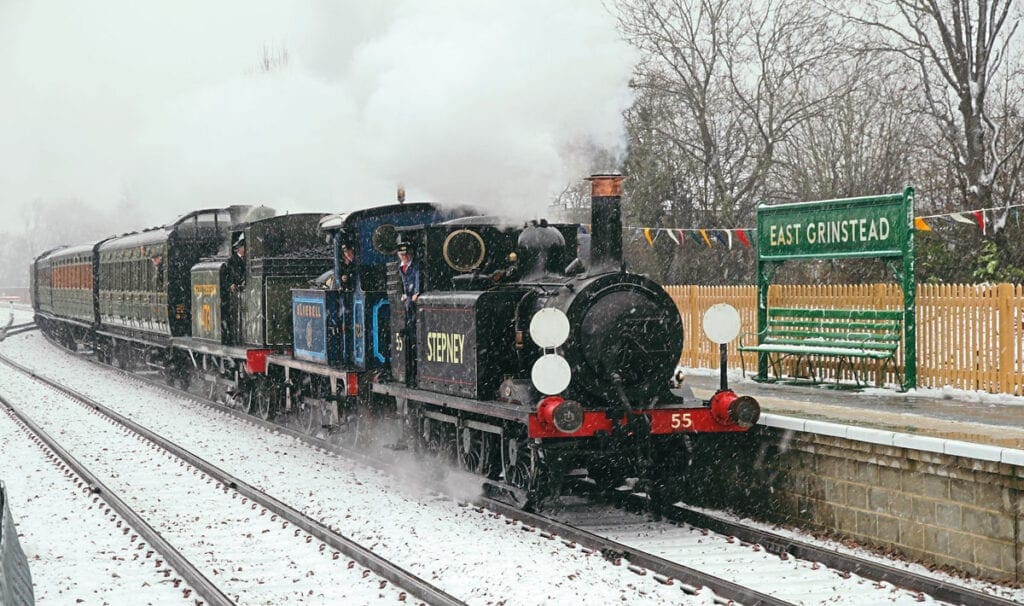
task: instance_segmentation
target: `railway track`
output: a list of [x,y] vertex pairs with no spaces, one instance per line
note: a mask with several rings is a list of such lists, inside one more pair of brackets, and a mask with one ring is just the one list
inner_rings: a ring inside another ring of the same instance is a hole
[[[125,521],[126,525],[118,524],[125,534],[135,533],[132,537],[133,544],[136,535],[141,538],[137,548],[144,550],[149,545],[165,559],[172,570],[180,576],[180,580],[173,580],[176,586],[182,579],[187,586],[181,588],[184,597],[188,598],[193,589],[212,606],[235,604],[190,561],[172,545],[137,512],[87,468],[82,464],[27,415],[4,397],[0,395],[0,405],[33,437],[63,462],[60,467],[64,470],[70,470],[67,479],[83,492],[93,495],[92,502],[96,503],[102,500],[107,506],[107,513],[113,511]],[[153,552],[148,550],[147,558],[151,557]],[[163,563],[157,559],[157,566]]]
[[[1006,605],[1016,602],[889,566],[838,553],[779,535],[741,526],[728,520],[680,508],[670,513],[670,520],[656,525],[641,515],[629,514],[621,509],[612,512],[599,503],[578,503],[543,516],[524,513],[499,502],[480,500],[476,504],[505,517],[507,521],[555,540],[560,539],[565,549],[597,553],[612,561],[619,560],[637,574],[648,574],[653,581],[674,583],[687,593],[714,591],[716,599],[748,604],[810,603],[827,600],[809,596],[808,586],[823,586],[828,598],[860,594],[868,600],[852,603],[870,603],[874,600],[901,603],[935,600],[954,603]],[[747,582],[737,583],[689,565],[711,557],[707,542],[712,541],[716,532],[720,542],[731,546],[731,559],[741,562],[744,555],[753,557],[739,567],[749,571],[765,569],[765,556],[782,563],[783,573],[773,572],[761,587]],[[352,456],[351,452],[300,432],[262,421],[242,412],[188,393],[189,398],[323,449]],[[616,492],[617,507],[634,509],[642,497]],[[701,548],[687,550],[684,537],[674,536],[684,532],[704,537]],[[644,541],[629,535],[632,528],[643,528],[648,535],[658,536],[662,540]],[[132,374],[132,378],[178,394],[184,393],[162,383]],[[797,592],[779,595],[779,585],[788,585]],[[367,464],[380,466],[376,460],[363,460]],[[666,536],[677,542],[674,546],[667,544]],[[779,573],[789,580],[780,584]],[[609,516],[619,519],[610,525]]]
[[[755,553],[750,568],[764,567],[758,552],[772,554],[784,562],[791,557],[804,561],[816,571],[822,566],[833,572],[824,584],[820,578],[813,581],[827,588],[826,598],[844,591],[833,587],[836,583],[849,585],[848,593],[864,590],[863,578],[874,582],[868,586],[878,592],[878,599],[888,598],[882,592],[903,590],[908,601],[917,602],[926,595],[945,602],[1005,606],[1014,602],[891,567],[824,549],[814,545],[744,526],[686,508],[677,507],[668,514],[663,532],[677,522],[699,527],[699,534],[708,531],[722,535],[725,542],[735,544],[735,557],[741,559]],[[650,572],[658,582],[677,582],[684,593],[695,594],[706,588],[722,599],[742,604],[777,604],[806,603],[806,595],[777,596],[779,585],[774,577],[765,584],[769,585],[758,589],[686,564],[701,558],[701,554],[683,551],[678,557],[658,555],[654,547],[635,542],[628,544],[614,539],[608,528],[597,528],[587,520],[586,507],[603,509],[601,505],[585,504],[575,509],[572,515],[550,516],[527,513],[495,499],[480,498],[474,503],[520,524],[526,529],[537,529],[553,538],[560,537],[567,548],[574,547],[603,554],[610,560],[625,560],[640,573]],[[196,400],[272,429],[286,431],[295,438],[316,446],[363,459],[366,464],[384,467],[378,458],[361,457],[358,453],[299,431],[255,418],[237,409],[190,394]],[[633,517],[630,522],[635,525],[651,523],[642,516],[625,513],[626,509],[643,508],[644,496],[622,491],[613,495],[621,515]],[[187,393],[148,378],[131,375],[157,388],[183,394]],[[580,490],[596,498],[596,490]]]
[[[679,505],[664,520],[655,522],[644,514],[633,513],[641,496],[622,493],[613,499],[617,504],[595,502],[592,498],[571,501],[542,515],[520,512],[500,503],[487,503],[490,507],[521,523],[625,560],[641,568],[695,587],[706,586],[720,595],[744,604],[757,603],[766,604],[849,603],[850,596],[859,596],[853,603],[871,604],[896,601],[897,594],[906,603],[934,600],[946,603],[986,606],[1011,606],[1020,602],[885,564],[828,549]],[[738,592],[731,586],[720,587],[715,583],[723,571],[733,571],[727,576],[744,578]],[[709,568],[718,574],[708,574]]]
[[[123,481],[156,490],[160,486],[175,486],[176,493],[183,478],[195,477],[194,483],[210,486],[215,480],[216,486],[195,493],[197,501],[220,512],[214,516],[196,515],[191,526],[215,527],[233,519],[238,525],[234,536],[252,538],[253,534],[280,531],[281,537],[274,540],[275,545],[293,543],[289,548],[306,549],[313,539],[322,542],[319,552],[332,551],[329,562],[316,576],[333,579],[331,584],[316,583],[317,588],[346,586],[342,579],[352,577],[351,582],[370,585],[339,558],[342,554],[380,577],[378,590],[383,590],[386,580],[401,590],[392,590],[396,600],[404,600],[404,592],[429,604],[460,605],[464,602],[280,501],[88,397],[37,373],[1,355],[1,361],[80,405],[80,420],[67,419],[67,406],[61,409],[59,419],[51,418],[48,422],[60,424],[61,437],[88,451],[89,441],[74,434],[73,427],[87,427],[90,432],[97,432],[97,423],[86,418],[93,411],[117,425],[99,447],[94,439],[90,447],[117,450],[116,455],[130,460],[130,471],[123,463],[112,467],[107,475],[128,477]],[[258,600],[246,597],[246,586],[280,583],[286,590],[273,603],[282,603],[296,592],[287,586],[295,581],[292,573],[273,581],[272,565],[278,554],[266,559],[262,572],[268,579],[257,580],[253,574],[237,575],[247,577],[247,582],[237,582],[223,590],[226,560],[212,566],[221,579],[214,583],[189,559],[196,555],[184,556],[162,536],[170,524],[165,519],[163,531],[156,530],[119,494],[122,490],[109,488],[33,420],[33,416],[8,401],[3,404],[9,409],[87,482],[91,490],[99,495],[151,544],[209,604],[251,603]],[[124,443],[127,431],[166,452],[170,463],[148,464],[147,457],[133,456],[124,449],[113,447]],[[235,557],[255,547],[251,541],[221,547]],[[145,506],[151,519],[164,504],[150,500]],[[34,407],[36,415],[47,416],[41,407]],[[351,596],[342,595],[323,597],[344,600]],[[222,541],[231,532],[220,532],[216,534]],[[184,472],[173,470],[175,458]],[[170,475],[163,467],[173,468]],[[250,560],[250,567],[260,565]]]
[[[95,397],[117,401],[121,411],[143,420],[143,408],[151,410],[145,424],[158,427],[187,424],[215,425],[238,436],[237,445],[221,447],[221,454],[212,455],[216,461],[229,455],[240,468],[270,451],[277,457],[317,461],[308,472],[292,465],[283,474],[280,461],[274,461],[264,481],[273,486],[272,492],[318,517],[348,530],[347,536],[372,537],[372,542],[391,557],[402,543],[424,568],[421,574],[475,603],[534,604],[538,595],[547,595],[549,600],[564,600],[567,585],[573,585],[573,598],[598,604],[612,597],[636,604],[686,603],[686,596],[676,587],[664,587],[651,578],[639,581],[624,567],[611,566],[602,556],[575,549],[548,553],[548,541],[504,523],[501,514],[482,516],[448,496],[438,494],[437,479],[408,453],[390,451],[409,465],[389,475],[360,467],[375,463],[371,458],[354,456],[335,446],[188,393],[189,399],[203,406],[186,404],[176,397],[177,405],[191,409],[184,415],[168,415],[167,401],[159,395],[145,398],[150,406],[141,407],[124,400],[123,392],[139,393],[138,384],[148,384],[177,396],[183,393],[163,383],[103,366],[105,375],[113,371],[129,377],[129,381],[113,381],[103,376],[70,371],[69,380]],[[241,431],[241,425],[263,427],[268,431]],[[203,445],[189,445],[193,451],[208,453]],[[397,511],[401,513],[380,518],[379,512]],[[479,493],[479,478],[472,478],[476,483],[473,495]],[[225,414],[244,421],[224,420]],[[450,489],[453,483],[450,477],[443,481]],[[343,453],[344,460],[330,453]]]

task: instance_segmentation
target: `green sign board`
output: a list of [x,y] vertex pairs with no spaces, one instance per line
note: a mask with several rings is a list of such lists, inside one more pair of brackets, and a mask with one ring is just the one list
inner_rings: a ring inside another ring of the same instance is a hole
[[758,253],[761,261],[779,261],[795,259],[878,257],[895,257],[905,255],[912,227],[913,191],[909,190],[900,194],[765,206],[758,207]]
[[[757,210],[758,274],[758,340],[761,345],[767,326],[769,280],[775,269],[785,261],[805,259],[873,258],[901,258],[902,266],[898,272],[904,297],[903,313],[904,389],[916,388],[916,286],[914,256],[914,189],[908,188],[901,193],[878,196],[759,206]],[[758,353],[758,379],[767,379],[767,354]]]

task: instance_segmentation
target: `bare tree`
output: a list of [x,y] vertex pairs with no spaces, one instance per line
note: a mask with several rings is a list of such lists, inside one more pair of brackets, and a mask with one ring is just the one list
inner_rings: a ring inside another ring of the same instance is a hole
[[927,133],[915,125],[918,117],[913,110],[915,93],[899,72],[888,67],[877,55],[860,57],[849,65],[849,71],[833,74],[850,85],[847,94],[834,100],[827,111],[800,124],[778,152],[769,185],[769,198],[791,201],[826,199],[878,194],[898,191],[913,181],[914,169],[922,158],[921,150],[928,145]]
[[[772,0],[756,3],[728,0],[624,0],[618,5],[620,29],[644,55],[633,80],[639,99],[626,116],[632,144],[626,171],[641,178],[631,181],[632,216],[648,225],[658,225],[666,213],[675,227],[733,226],[752,221],[755,204],[765,192],[765,184],[779,148],[803,123],[821,114],[848,90],[846,82],[825,76],[849,57],[843,53],[843,29],[824,12],[796,0]],[[724,280],[731,270],[724,267],[720,274]]]
[[902,58],[914,67],[924,109],[933,120],[949,154],[947,161],[962,197],[975,209],[1010,203],[1021,171],[1021,149],[1024,144],[1019,96],[998,95],[994,100],[989,97],[1002,76],[1011,71],[1019,77],[1020,49],[1013,39],[1022,16],[1015,0],[867,0],[852,9],[845,1],[839,9],[849,21],[867,27],[871,37],[863,48],[869,51],[880,51]]

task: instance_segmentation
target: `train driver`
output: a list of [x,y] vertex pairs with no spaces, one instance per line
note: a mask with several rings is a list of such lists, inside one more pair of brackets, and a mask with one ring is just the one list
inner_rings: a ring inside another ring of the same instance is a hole
[[339,269],[340,285],[341,290],[348,291],[354,291],[356,275],[355,252],[354,247],[350,244],[341,244],[342,256]]
[[241,233],[232,248],[232,252],[227,265],[230,288],[232,292],[237,292],[244,289],[246,275],[245,274],[245,260],[246,250],[244,233]]
[[403,285],[403,291],[402,300],[405,304],[407,316],[411,315],[415,323],[415,303],[417,302],[421,288],[421,274],[418,262],[413,257],[412,247],[408,244],[403,243],[398,248],[399,270]]
[[403,339],[406,344],[405,350],[406,362],[406,380],[411,385],[415,375],[415,362],[417,353],[416,340],[416,303],[419,297],[421,288],[421,271],[418,263],[413,257],[413,248],[407,243],[401,243],[398,248],[399,272],[402,281],[403,293],[401,299],[404,304],[405,314],[405,323]]

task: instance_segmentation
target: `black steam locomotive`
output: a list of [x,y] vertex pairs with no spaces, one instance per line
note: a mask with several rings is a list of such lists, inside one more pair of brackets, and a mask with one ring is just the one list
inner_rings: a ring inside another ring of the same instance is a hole
[[[619,175],[594,176],[591,254],[577,257],[579,226],[538,222],[520,228],[465,208],[447,208],[423,203],[380,206],[343,215],[311,214],[276,216],[267,208],[235,207],[193,213],[166,227],[45,253],[32,263],[33,297],[38,325],[73,350],[84,343],[102,359],[129,368],[144,365],[163,369],[168,380],[186,387],[201,378],[204,390],[265,418],[298,425],[311,434],[352,445],[376,441],[430,453],[479,474],[525,506],[556,492],[565,473],[583,467],[598,484],[616,486],[626,477],[640,477],[656,502],[675,499],[674,479],[686,461],[688,436],[746,430],[759,416],[757,401],[723,389],[707,403],[670,388],[668,381],[679,358],[684,337],[676,305],[658,284],[623,269]],[[401,248],[414,254],[420,289],[412,304],[394,255]],[[247,243],[243,259],[232,253],[232,242]]]

